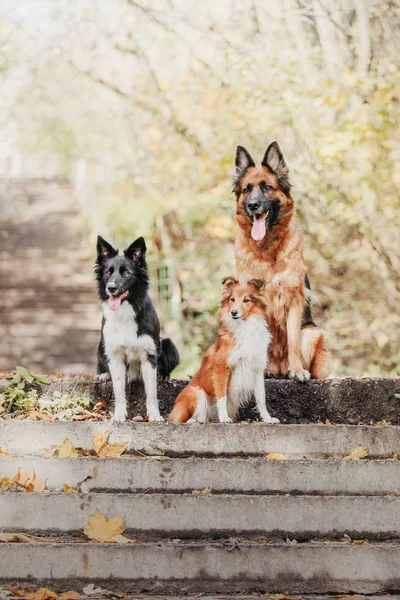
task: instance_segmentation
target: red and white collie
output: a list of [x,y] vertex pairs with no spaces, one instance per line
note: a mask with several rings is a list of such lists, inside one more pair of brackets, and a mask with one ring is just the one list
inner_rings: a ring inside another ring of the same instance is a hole
[[212,417],[216,406],[219,422],[230,423],[236,418],[239,407],[250,401],[254,395],[259,413],[264,423],[279,423],[279,420],[270,416],[266,407],[264,379],[264,372],[267,366],[268,347],[271,339],[266,320],[266,299],[263,291],[264,281],[253,279],[244,285],[231,276],[223,280],[223,289],[220,302],[219,327],[216,341],[206,352],[199,370],[190,382],[179,395],[169,418],[169,422],[197,422],[204,423]]

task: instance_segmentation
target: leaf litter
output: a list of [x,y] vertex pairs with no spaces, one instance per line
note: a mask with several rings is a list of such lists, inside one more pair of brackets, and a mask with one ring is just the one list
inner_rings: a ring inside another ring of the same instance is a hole
[[88,449],[78,448],[74,447],[71,441],[67,438],[58,446],[51,446],[51,448],[45,448],[41,450],[41,456],[48,458],[54,457],[65,458],[90,457],[99,458],[119,458],[126,450],[129,444],[122,442],[107,443],[111,432],[107,432],[101,433],[95,432],[93,440],[93,449]]
[[18,469],[17,474],[12,478],[5,477],[0,480],[0,491],[5,491],[25,489],[27,492],[31,492],[42,493],[46,488],[46,482],[36,478],[35,471],[33,470],[29,471],[25,471]]

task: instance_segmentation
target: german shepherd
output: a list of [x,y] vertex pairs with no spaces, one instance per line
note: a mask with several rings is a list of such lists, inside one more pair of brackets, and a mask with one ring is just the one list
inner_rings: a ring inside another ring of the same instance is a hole
[[303,258],[301,232],[293,220],[294,209],[288,168],[278,144],[274,141],[267,149],[261,163],[261,168],[257,169],[252,158],[245,148],[238,145],[235,162],[236,170],[233,181],[237,204],[236,211],[236,220],[240,228],[236,237],[235,250],[236,265],[241,279],[258,278],[266,281],[265,292],[267,303],[267,317],[272,339],[269,349],[268,373],[276,377],[288,375],[299,382],[311,378],[322,379],[328,375],[329,354],[324,339],[322,330],[315,325],[311,314],[309,284]]
[[206,352],[199,370],[190,382],[179,395],[169,418],[169,422],[205,422],[217,412],[220,423],[230,423],[236,418],[239,407],[251,401],[254,395],[259,413],[264,423],[279,423],[279,420],[270,416],[266,407],[264,379],[264,372],[267,365],[267,354],[271,337],[266,323],[266,300],[263,290],[264,282],[254,279],[241,285],[234,277],[228,277],[223,280],[223,289],[220,302],[219,325],[217,340]]
[[179,363],[179,353],[171,340],[160,338],[160,323],[155,309],[148,294],[149,279],[146,261],[146,245],[143,237],[138,238],[122,254],[99,235],[97,241],[97,257],[95,268],[99,295],[102,303],[103,315],[100,343],[98,349],[98,372],[101,379],[106,379],[111,375],[115,399],[114,422],[125,422],[127,414],[127,405],[125,389],[126,381],[142,379],[145,386],[147,414],[149,421],[162,421],[157,400],[157,377],[166,378]]

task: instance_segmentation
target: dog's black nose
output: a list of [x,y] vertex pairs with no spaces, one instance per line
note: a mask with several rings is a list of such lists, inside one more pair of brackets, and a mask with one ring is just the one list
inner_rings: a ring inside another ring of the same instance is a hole
[[238,311],[237,309],[233,309],[232,311],[231,309],[231,313],[232,317],[236,317],[238,315]]
[[247,207],[248,205],[249,210],[254,211],[258,210],[260,208],[261,204],[259,201],[251,201],[253,202],[248,202]]
[[109,283],[107,286],[107,291],[112,294],[116,292],[117,290],[117,285],[115,284]]

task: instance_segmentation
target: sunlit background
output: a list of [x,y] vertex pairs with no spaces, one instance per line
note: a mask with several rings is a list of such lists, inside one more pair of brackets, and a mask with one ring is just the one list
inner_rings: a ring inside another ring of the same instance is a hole
[[214,338],[221,277],[234,273],[235,201],[230,189],[236,145],[244,145],[259,162],[269,142],[277,140],[289,164],[298,219],[304,229],[304,253],[313,289],[315,319],[326,331],[333,358],[332,375],[400,375],[400,260],[399,255],[400,119],[400,7],[397,1],[365,0],[75,0],[2,0],[0,7],[0,190],[1,234],[0,371],[21,364],[39,371],[93,372],[101,318],[92,270],[96,234],[123,248],[141,234],[147,238],[153,295],[166,333],[178,343],[183,357],[175,376],[185,378],[194,373],[205,348]]

